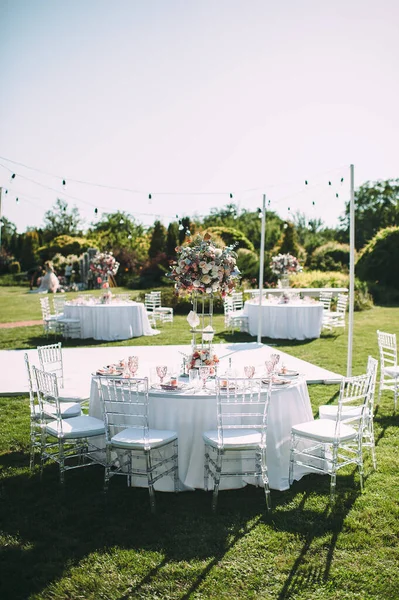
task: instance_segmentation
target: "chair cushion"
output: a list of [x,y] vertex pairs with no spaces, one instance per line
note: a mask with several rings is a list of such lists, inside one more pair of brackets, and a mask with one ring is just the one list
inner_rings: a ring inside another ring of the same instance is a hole
[[[242,450],[256,448],[260,446],[261,442],[261,432],[253,429],[244,429],[232,429],[224,431],[223,436],[223,447],[230,450]],[[218,434],[217,430],[203,432],[203,438],[206,444],[210,445],[216,448],[220,447]]]
[[396,378],[399,376],[399,366],[394,366],[390,367],[387,367],[383,368],[384,375],[385,374],[386,374],[391,377]]
[[[79,417],[70,418],[62,421],[62,439],[74,439],[101,435],[105,433],[104,425],[102,420],[88,416],[77,416]],[[57,420],[49,422],[46,426],[46,431],[51,435],[58,437],[61,432],[60,429],[60,425]]]
[[[332,443],[335,439],[335,430],[336,422],[330,419],[320,419],[312,421],[292,426],[292,432],[298,436],[326,443]],[[355,438],[357,434],[356,430],[351,426],[340,423],[340,434],[338,438],[340,442],[348,441]]]
[[[79,403],[73,402],[63,402],[60,406],[62,418],[67,418],[76,417],[81,415],[81,407]],[[46,416],[54,418],[56,415],[56,410],[54,405],[46,403],[44,406],[44,413]]]
[[[342,420],[344,421],[350,419],[360,419],[362,415],[362,406],[348,406],[342,408]],[[335,420],[337,416],[338,406],[336,405],[321,405],[319,408],[319,418],[326,419],[330,419]]]
[[[146,444],[143,434],[143,429],[128,428],[123,430],[111,438],[111,442],[113,446],[121,448],[139,449],[143,449]],[[155,448],[163,446],[177,439],[177,434],[175,431],[165,430],[149,429],[148,436],[147,447],[151,448]]]

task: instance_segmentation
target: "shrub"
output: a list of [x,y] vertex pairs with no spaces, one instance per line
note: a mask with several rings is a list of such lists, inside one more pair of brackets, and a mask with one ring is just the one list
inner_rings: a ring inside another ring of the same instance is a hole
[[399,270],[397,266],[399,263],[399,227],[389,227],[379,231],[374,237],[362,250],[360,254],[356,265],[357,275],[363,280],[373,284],[378,284],[399,290]]
[[344,270],[347,272],[349,268],[349,264],[350,246],[347,244],[343,244],[331,241],[315,249],[309,261],[310,268],[325,271],[340,271]]
[[[349,275],[344,273],[337,272],[307,271],[290,276],[290,287],[295,288],[316,288],[329,287],[336,288],[345,287],[349,288]],[[361,281],[355,277],[355,286],[354,309],[357,311],[369,309],[373,306],[373,298],[370,294],[366,283]]]
[[230,246],[234,244],[238,244],[236,248],[244,248],[248,250],[254,251],[254,246],[250,240],[242,233],[238,229],[226,227],[218,226],[206,228],[206,230],[211,236],[215,236],[220,237],[227,246]]
[[257,253],[252,251],[245,248],[240,248],[237,253],[237,265],[241,273],[242,277],[249,279],[254,279],[258,277],[259,273],[259,258]]
[[14,261],[10,263],[9,268],[9,272],[12,274],[17,274],[21,272],[21,267],[19,262],[18,261]]

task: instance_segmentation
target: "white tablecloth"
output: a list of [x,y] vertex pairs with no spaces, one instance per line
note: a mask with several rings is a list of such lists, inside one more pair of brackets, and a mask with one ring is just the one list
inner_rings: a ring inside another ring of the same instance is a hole
[[250,300],[245,302],[244,309],[244,315],[248,316],[249,329],[249,333],[254,336],[258,335],[259,312],[260,313],[262,322],[261,327],[261,336],[277,339],[294,339],[298,340],[311,339],[320,337],[322,327],[323,305],[317,302],[313,303],[306,303],[302,302],[285,304],[276,304],[264,302],[259,310],[259,304],[257,300]]
[[103,304],[90,304],[84,305],[72,304],[67,302],[64,306],[64,315],[69,318],[79,319],[81,326],[81,338],[93,338],[98,340],[113,341],[129,339],[133,337],[156,335],[159,332],[151,328],[145,307],[143,303],[132,302]]
[[[202,437],[204,431],[217,428],[216,396],[213,392],[208,395],[200,394],[158,391],[150,390],[149,413],[150,427],[177,431],[179,446],[179,475],[182,489],[204,489],[204,443]],[[284,490],[289,488],[289,463],[290,435],[292,425],[313,419],[308,390],[305,380],[301,378],[288,386],[273,389],[269,411],[267,442],[267,460],[270,488]],[[100,402],[96,382],[92,380],[89,415],[102,418]],[[242,487],[247,483],[236,477],[221,482],[221,489],[230,489]],[[172,478],[164,477],[155,485],[156,489],[167,491],[174,491]],[[297,480],[307,471],[296,468],[294,475]],[[145,485],[142,479],[137,485]]]

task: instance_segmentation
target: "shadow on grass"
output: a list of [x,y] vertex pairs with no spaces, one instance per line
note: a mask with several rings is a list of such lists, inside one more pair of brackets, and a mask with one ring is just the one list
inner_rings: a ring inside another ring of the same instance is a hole
[[[113,553],[117,549],[137,551],[137,565],[126,597],[140,597],[164,575],[160,571],[172,563],[194,561],[206,563],[188,582],[180,597],[187,599],[204,583],[208,574],[239,541],[259,526],[273,530],[293,532],[303,539],[303,545],[278,598],[287,598],[308,579],[324,582],[328,576],[337,539],[343,523],[359,492],[358,483],[352,475],[340,476],[336,507],[331,513],[327,510],[329,498],[329,479],[312,475],[297,483],[287,492],[272,491],[273,512],[270,516],[266,512],[263,490],[252,486],[220,493],[217,515],[211,513],[211,493],[199,491],[177,494],[157,493],[157,515],[151,516],[147,489],[127,488],[124,478],[115,478],[106,496],[102,493],[103,469],[96,466],[67,473],[65,488],[60,488],[58,481],[58,467],[47,465],[41,482],[37,471],[31,476],[27,470],[28,456],[19,452],[0,456],[0,470],[3,474],[0,499],[3,536],[10,541],[2,547],[1,597],[15,600],[39,593],[64,576],[66,571],[94,553]],[[307,556],[314,540],[330,535],[327,560],[317,573],[306,571]],[[160,553],[158,565],[148,567],[148,562],[140,569],[140,557],[147,553]],[[311,501],[314,488],[320,497],[323,508]],[[6,477],[6,472],[23,464],[23,471]]]

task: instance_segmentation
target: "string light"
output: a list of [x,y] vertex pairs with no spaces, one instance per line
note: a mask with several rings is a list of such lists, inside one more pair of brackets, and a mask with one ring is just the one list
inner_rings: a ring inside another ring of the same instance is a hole
[[66,184],[66,180],[62,180],[62,185],[65,186]]

